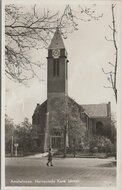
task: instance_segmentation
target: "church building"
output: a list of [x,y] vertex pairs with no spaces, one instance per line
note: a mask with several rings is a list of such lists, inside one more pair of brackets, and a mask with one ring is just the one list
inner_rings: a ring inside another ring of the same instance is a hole
[[49,150],[49,148],[56,149],[63,149],[65,146],[70,147],[74,141],[75,141],[78,146],[82,143],[83,136],[87,134],[88,139],[89,138],[94,135],[101,135],[106,136],[108,130],[108,126],[110,126],[111,122],[111,107],[110,102],[102,104],[79,105],[78,103],[68,96],[68,65],[69,67],[68,55],[59,29],[57,28],[52,39],[50,44],[48,48],[47,67],[47,100],[41,104],[38,103],[35,109],[32,117],[33,133],[33,137],[36,143],[39,148],[40,152],[44,152]]

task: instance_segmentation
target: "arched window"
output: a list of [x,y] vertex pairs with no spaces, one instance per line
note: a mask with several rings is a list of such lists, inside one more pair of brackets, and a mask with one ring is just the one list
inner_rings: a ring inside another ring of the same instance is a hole
[[101,122],[97,122],[96,125],[96,134],[100,136],[102,136],[104,131],[103,130],[103,123]]

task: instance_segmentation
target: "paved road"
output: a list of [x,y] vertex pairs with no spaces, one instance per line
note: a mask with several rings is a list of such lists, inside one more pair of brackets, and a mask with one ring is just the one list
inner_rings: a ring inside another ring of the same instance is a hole
[[101,187],[105,186],[108,187],[115,186],[116,184],[116,168],[112,160],[104,159],[94,159],[76,158],[54,159],[53,162],[54,166],[52,167],[47,167],[46,164],[47,160],[44,158],[6,158],[6,185],[9,186],[74,186],[91,187],[95,186],[96,187]]

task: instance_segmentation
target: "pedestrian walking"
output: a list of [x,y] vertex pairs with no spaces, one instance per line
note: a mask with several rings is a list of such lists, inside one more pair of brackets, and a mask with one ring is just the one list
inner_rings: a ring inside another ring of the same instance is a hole
[[51,150],[51,148],[48,153],[48,160],[47,165],[48,167],[50,163],[50,166],[53,166],[52,161],[52,156],[53,158]]

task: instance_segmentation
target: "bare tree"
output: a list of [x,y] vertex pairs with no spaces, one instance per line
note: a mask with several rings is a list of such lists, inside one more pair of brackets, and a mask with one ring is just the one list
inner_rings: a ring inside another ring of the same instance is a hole
[[[62,132],[64,140],[63,152],[63,156],[65,159],[67,152],[67,147],[71,146],[71,142],[74,147],[78,145],[78,140],[85,135],[86,131],[85,123],[82,121],[81,120],[81,114],[80,116],[81,111],[81,107],[71,98],[69,98],[66,94],[65,99],[54,98],[52,103],[53,105],[53,110],[51,114],[50,121],[50,123],[56,130],[57,126],[61,126],[60,130],[58,127],[58,131],[59,130]],[[69,142],[70,140],[70,144]]]
[[109,27],[112,31],[112,39],[107,39],[109,38],[105,37],[106,40],[113,43],[115,51],[115,59],[114,63],[110,62],[107,63],[110,65],[111,65],[111,70],[109,72],[105,72],[105,71],[102,67],[103,72],[107,75],[108,75],[108,81],[109,81],[111,85],[106,87],[106,86],[104,87],[108,88],[112,88],[112,89],[114,93],[116,102],[117,102],[117,88],[116,84],[117,74],[118,58],[118,50],[116,38],[117,33],[116,29],[115,14],[115,10],[114,12],[116,4],[112,4],[111,6],[112,16],[112,27],[110,24]]
[[73,31],[78,29],[78,23],[77,25],[78,20],[85,21],[95,20],[99,20],[103,15],[98,16],[94,16],[95,10],[84,6],[84,7],[79,6],[77,11],[72,9],[70,5],[66,5],[64,10],[62,14],[58,11],[54,13],[50,13],[50,11],[45,9],[40,13],[39,9],[35,5],[28,11],[22,7],[18,7],[17,5],[9,4],[5,6],[5,36],[6,40],[5,45],[5,70],[6,76],[15,81],[23,82],[34,77],[36,74],[34,67],[42,67],[42,62],[36,62],[32,61],[31,52],[32,49],[47,48],[54,32],[57,26],[59,27],[62,34],[65,39],[68,33],[74,32]]

